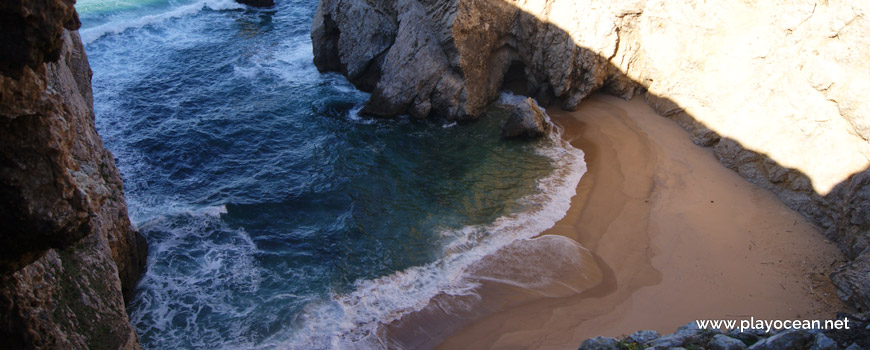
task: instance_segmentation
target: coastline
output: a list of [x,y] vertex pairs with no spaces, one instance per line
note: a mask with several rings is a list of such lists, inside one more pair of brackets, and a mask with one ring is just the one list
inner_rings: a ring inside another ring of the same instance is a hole
[[[449,320],[462,326],[440,343],[439,348],[573,348],[589,337],[626,335],[641,328],[667,332],[696,319],[738,319],[751,317],[770,319],[824,319],[847,307],[837,298],[828,276],[837,260],[843,261],[842,253],[802,216],[785,206],[772,193],[752,184],[717,162],[710,150],[694,145],[684,130],[670,120],[659,116],[639,98],[628,101],[600,94],[587,99],[576,112],[548,109],[554,120],[565,128],[564,137],[586,153],[588,171],[580,182],[570,209],[563,219],[539,236],[558,235],[574,240],[593,253],[581,270],[602,272],[598,283],[580,293],[558,293],[545,297],[541,292],[482,287],[480,310]],[[412,322],[419,326],[440,317],[429,315]],[[405,326],[390,335],[410,335]]]

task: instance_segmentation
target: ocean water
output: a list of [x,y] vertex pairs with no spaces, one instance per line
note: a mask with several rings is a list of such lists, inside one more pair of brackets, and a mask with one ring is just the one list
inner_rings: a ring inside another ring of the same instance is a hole
[[471,293],[478,281],[469,271],[472,264],[514,242],[528,239],[548,228],[564,215],[585,166],[582,152],[554,137],[531,142],[501,141],[500,128],[507,113],[495,111],[476,122],[458,125],[444,120],[374,119],[358,114],[367,96],[336,74],[320,74],[313,65],[309,26],[317,1],[280,0],[273,9],[251,9],[226,0],[79,0],[77,6],[83,25],[81,32],[94,74],[93,81],[97,129],[115,156],[124,180],[130,218],[149,242],[148,268],[127,311],[146,349],[380,348],[390,346],[379,326],[422,308],[435,294],[461,295]]

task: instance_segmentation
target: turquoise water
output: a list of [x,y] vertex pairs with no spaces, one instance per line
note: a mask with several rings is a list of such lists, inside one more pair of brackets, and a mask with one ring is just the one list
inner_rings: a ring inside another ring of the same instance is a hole
[[357,114],[368,95],[356,90],[340,75],[318,73],[312,63],[309,27],[316,1],[280,1],[274,9],[250,9],[230,1],[86,0],[76,4],[84,26],[81,31],[94,75],[93,82],[97,127],[122,172],[131,220],[150,242],[148,269],[128,310],[145,349],[374,348],[386,346],[378,326],[419,309],[437,293],[467,294],[477,283],[465,272],[469,264],[515,240],[529,238],[549,227],[564,214],[584,166],[581,152],[563,144],[558,137],[531,142],[508,142],[500,139],[500,126],[507,115],[497,111],[477,122],[458,125],[445,120],[373,119]]

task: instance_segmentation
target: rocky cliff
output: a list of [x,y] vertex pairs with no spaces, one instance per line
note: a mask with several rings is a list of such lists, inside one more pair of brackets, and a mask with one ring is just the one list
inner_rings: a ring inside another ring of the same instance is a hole
[[105,149],[95,129],[90,80],[91,72],[77,29],[80,25],[72,0],[13,0],[0,3],[0,29],[4,34],[0,42],[0,163],[0,321],[0,347],[38,349],[139,349],[138,340],[125,311],[124,295],[130,295],[144,268],[147,247],[143,237],[133,229],[127,215],[121,178],[112,155]]
[[776,193],[786,204],[809,218],[852,259],[832,276],[842,299],[857,307],[870,310],[870,126],[870,20],[870,3],[859,1],[782,0],[777,2],[650,0],[603,1],[584,0],[321,0],[311,26],[315,64],[322,71],[339,71],[361,90],[372,92],[363,112],[381,116],[405,114],[420,118],[432,116],[458,120],[479,117],[504,86],[516,86],[540,102],[572,109],[593,92],[602,91],[627,98],[641,93],[657,112],[680,123],[698,145],[710,147],[723,164],[755,183]]

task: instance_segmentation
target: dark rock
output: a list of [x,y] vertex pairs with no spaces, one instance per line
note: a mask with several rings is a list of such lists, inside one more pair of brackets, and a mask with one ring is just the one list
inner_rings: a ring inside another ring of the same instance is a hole
[[856,343],[853,343],[844,350],[864,350],[863,348]]
[[0,31],[4,34],[0,40],[0,74],[17,79],[22,76],[24,66],[36,70],[45,62],[53,62],[58,60],[63,42],[62,34],[64,29],[77,30],[81,25],[74,7],[75,0],[8,0],[0,2]]
[[707,348],[711,350],[741,350],[746,348],[746,345],[742,341],[720,334],[716,334],[710,341]]
[[652,341],[647,344],[647,349],[662,350],[689,344],[696,344],[700,342],[701,338],[700,334],[697,332],[679,332],[671,334],[665,335]]
[[837,289],[837,293],[840,298],[847,303],[857,306],[860,310],[865,311],[870,310],[870,249],[868,249],[854,260],[839,268],[829,275]]
[[255,7],[260,7],[265,8],[272,7],[275,5],[274,0],[235,0],[239,3]]
[[727,334],[730,337],[741,340],[744,344],[751,345],[759,341],[759,339],[769,336],[764,330],[756,329],[749,329],[741,331],[738,329],[733,329],[727,332]]
[[502,129],[502,138],[536,138],[548,134],[552,127],[549,116],[537,104],[532,98],[527,98],[512,105],[513,109],[509,118],[504,125]]
[[824,331],[824,335],[838,343],[841,348],[855,344],[865,349],[870,349],[870,313],[850,314],[838,313],[836,319],[841,320],[848,320],[848,329],[842,329],[828,330]]
[[817,333],[814,337],[810,350],[836,350],[839,348],[837,343],[822,333]]
[[594,338],[588,339],[580,345],[579,350],[620,350],[619,344],[617,340],[613,338],[605,337],[596,337]]
[[629,336],[624,340],[627,342],[631,342],[640,344],[644,344],[656,339],[661,336],[658,332],[651,330],[641,330],[635,332]]
[[813,333],[803,330],[786,330],[762,340],[753,345],[748,349],[753,350],[796,350],[808,348],[810,343],[814,337]]

